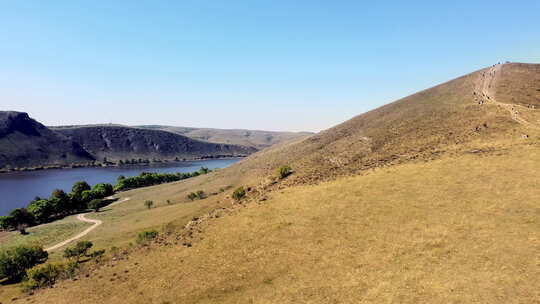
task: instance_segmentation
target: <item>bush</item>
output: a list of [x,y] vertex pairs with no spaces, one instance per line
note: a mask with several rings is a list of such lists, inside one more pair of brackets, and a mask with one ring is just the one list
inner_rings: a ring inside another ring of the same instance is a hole
[[58,280],[63,279],[67,279],[74,278],[77,272],[78,267],[78,263],[74,262],[69,262],[65,263],[50,263],[33,267],[26,272],[26,280],[23,284],[23,289],[28,291],[30,290],[42,288],[49,287],[53,286]]
[[66,248],[64,251],[64,257],[69,259],[73,259],[77,262],[79,261],[81,257],[86,256],[88,256],[88,251],[93,245],[93,243],[89,241],[79,241],[75,246]]
[[199,190],[196,192],[196,196],[198,199],[202,199],[206,198],[206,194],[203,192],[205,191]]
[[276,171],[279,178],[282,179],[286,178],[288,176],[292,173],[292,170],[290,166],[286,165],[279,167]]
[[35,246],[20,246],[0,252],[0,279],[7,278],[13,280],[20,280],[25,276],[26,270],[31,268],[46,261],[48,257],[48,253],[41,247]]
[[35,289],[53,286],[64,270],[63,264],[56,264],[49,263],[37,266],[26,271],[27,280],[24,284],[24,289]]
[[187,198],[192,201],[196,199],[197,198],[197,194],[193,192],[189,193],[191,194],[188,194]]
[[144,203],[144,204],[148,209],[152,208],[153,204],[154,205],[153,201],[149,200],[146,200]]
[[155,230],[148,230],[146,231],[140,232],[137,236],[137,243],[142,244],[140,243],[145,243],[157,237],[158,236],[158,232]]
[[243,186],[242,186],[234,190],[234,191],[232,195],[233,199],[236,199],[234,200],[239,201],[246,196],[246,192]]

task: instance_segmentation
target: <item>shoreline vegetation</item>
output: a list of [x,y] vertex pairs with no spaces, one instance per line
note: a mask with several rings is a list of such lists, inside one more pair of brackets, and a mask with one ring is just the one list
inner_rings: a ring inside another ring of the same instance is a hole
[[55,189],[49,198],[45,198],[37,197],[30,201],[26,208],[19,208],[13,209],[7,216],[0,216],[0,230],[7,231],[13,231],[17,230],[23,235],[27,234],[26,228],[55,221],[63,218],[69,215],[76,214],[90,210],[97,211],[115,201],[109,197],[115,194],[121,192],[134,189],[183,180],[212,172],[209,168],[202,167],[197,171],[186,173],[157,173],[143,172],[137,176],[125,177],[121,175],[118,177],[115,185],[107,183],[99,183],[91,187],[86,181],[81,181],[74,183],[71,193],[67,193],[60,189]]
[[0,168],[0,174],[19,172],[26,172],[59,169],[93,168],[121,167],[138,166],[148,166],[158,164],[176,163],[183,162],[188,162],[206,160],[213,160],[236,159],[245,157],[248,155],[219,155],[217,156],[206,156],[191,158],[158,159],[139,158],[135,159],[117,160],[109,160],[105,159],[102,161],[85,162],[81,163],[74,163],[66,165],[55,164],[30,167],[10,168]]

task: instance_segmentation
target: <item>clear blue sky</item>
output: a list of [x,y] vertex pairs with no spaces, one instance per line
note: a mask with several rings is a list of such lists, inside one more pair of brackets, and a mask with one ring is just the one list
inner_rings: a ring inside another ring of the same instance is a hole
[[540,1],[306,1],[302,0],[202,1],[29,1],[0,0],[0,110],[16,110],[29,112],[31,116],[48,125],[95,123],[156,124],[205,127],[308,131],[325,129],[361,113],[428,87],[500,61],[540,62]]

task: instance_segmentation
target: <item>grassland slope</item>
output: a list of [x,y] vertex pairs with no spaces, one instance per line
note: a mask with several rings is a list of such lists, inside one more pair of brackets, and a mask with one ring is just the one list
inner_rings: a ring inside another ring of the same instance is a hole
[[[63,282],[56,288],[43,291],[22,301],[40,303],[236,303],[240,302],[257,303],[360,303],[535,303],[540,297],[536,284],[540,279],[538,268],[540,229],[538,222],[540,195],[540,131],[516,120],[512,113],[497,103],[512,103],[497,85],[507,83],[507,89],[518,85],[524,91],[517,103],[528,106],[526,121],[533,122],[539,116],[535,77],[538,65],[508,64],[497,68],[498,76],[486,86],[490,101],[481,102],[477,91],[485,86],[485,73],[493,72],[493,67],[483,69],[371,111],[309,138],[274,146],[254,154],[231,167],[195,179],[128,192],[131,201],[102,214],[116,221],[105,221],[89,239],[110,245],[127,241],[106,231],[119,231],[122,236],[133,236],[132,225],[142,228],[167,224],[159,219],[168,219],[167,233],[159,243],[135,250],[121,259],[108,262],[75,282]],[[248,187],[247,198],[242,204],[232,204],[231,189],[219,194],[219,188],[232,189],[241,185]],[[129,210],[142,210],[144,199],[173,200],[172,204],[143,213]],[[186,203],[185,194],[198,189],[217,194],[197,203]],[[277,166],[290,164],[295,172],[283,181],[273,178]],[[131,224],[121,224],[123,217]]]

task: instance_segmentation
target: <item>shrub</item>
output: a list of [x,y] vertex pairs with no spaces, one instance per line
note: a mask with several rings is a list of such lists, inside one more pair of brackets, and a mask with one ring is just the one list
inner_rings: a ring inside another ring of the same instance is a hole
[[188,194],[187,198],[192,201],[196,199],[197,198],[197,194],[193,192],[189,193],[191,194]]
[[77,262],[79,261],[81,257],[86,256],[88,256],[88,251],[93,245],[93,243],[89,241],[79,241],[75,246],[66,248],[64,251],[64,257],[69,259],[73,259]]
[[246,192],[243,186],[242,186],[233,191],[232,198],[238,201],[245,197],[246,193]]
[[7,278],[13,280],[19,280],[23,278],[26,273],[26,270],[31,268],[46,261],[48,257],[48,253],[41,247],[35,246],[19,246],[17,247],[0,252],[0,279]]
[[158,232],[155,230],[148,230],[140,232],[137,236],[137,243],[142,244],[140,243],[145,243],[157,237],[158,236]]
[[203,192],[205,191],[199,190],[196,192],[196,196],[198,199],[202,199],[206,198],[206,194]]
[[153,204],[154,205],[153,201],[149,200],[146,200],[144,203],[144,204],[148,209],[152,208]]
[[69,279],[74,278],[77,273],[78,267],[78,263],[74,262],[69,262],[65,263],[49,263],[42,265],[36,266],[26,271],[26,276],[27,280],[23,284],[23,289],[27,291],[40,288],[50,287],[54,285],[58,280],[63,279]]
[[25,289],[35,289],[53,286],[64,270],[63,264],[56,264],[48,263],[44,265],[39,265],[28,270],[27,270],[26,274],[27,280],[24,284]]
[[286,165],[279,167],[276,171],[279,178],[282,179],[286,178],[288,176],[292,173],[292,170],[290,166]]

